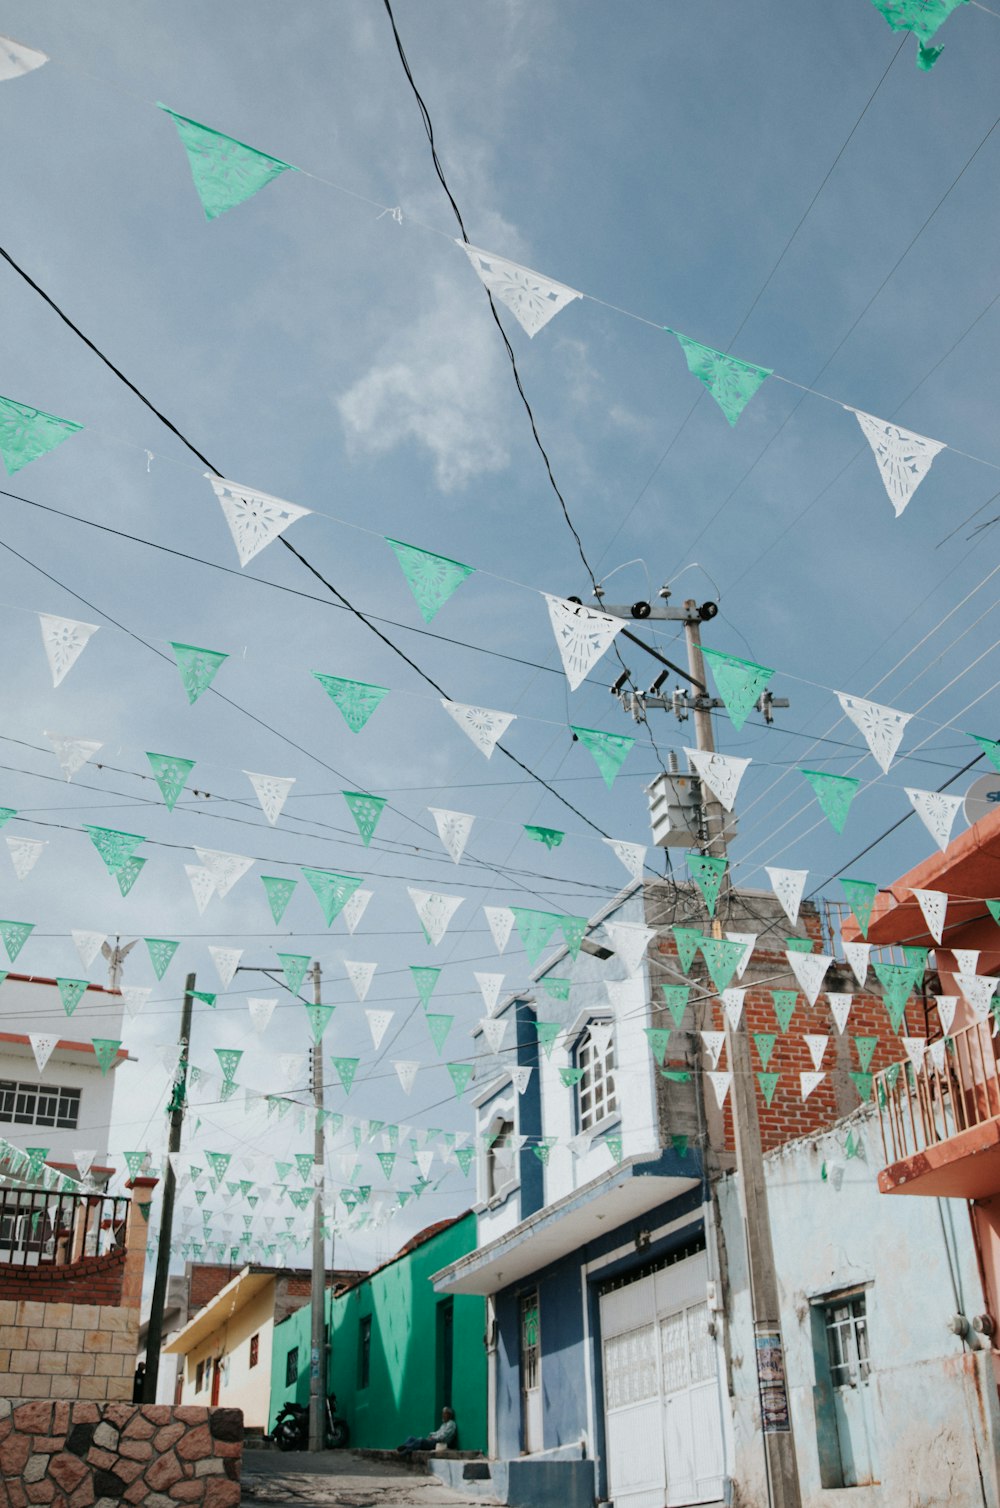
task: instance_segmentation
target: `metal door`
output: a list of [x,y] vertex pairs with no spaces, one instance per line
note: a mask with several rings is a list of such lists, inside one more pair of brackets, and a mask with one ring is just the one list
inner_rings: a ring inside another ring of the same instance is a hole
[[601,1296],[600,1305],[606,1404],[606,1443],[609,1490],[617,1508],[664,1508],[666,1487],[666,1468],[661,1415],[662,1408],[656,1338],[655,1288],[653,1277],[645,1277]]
[[522,1421],[522,1448],[525,1453],[537,1452],[543,1448],[539,1307],[537,1290],[520,1296],[520,1358]]

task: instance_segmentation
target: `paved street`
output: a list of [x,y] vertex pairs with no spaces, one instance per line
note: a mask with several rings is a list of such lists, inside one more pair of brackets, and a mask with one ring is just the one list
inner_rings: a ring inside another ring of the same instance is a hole
[[460,1508],[464,1504],[476,1504],[478,1508],[486,1501],[450,1491],[436,1477],[386,1463],[366,1461],[349,1452],[327,1452],[317,1458],[305,1452],[248,1451],[244,1453],[242,1502],[251,1505],[303,1503],[321,1508],[387,1508],[392,1505],[416,1505],[420,1508]]

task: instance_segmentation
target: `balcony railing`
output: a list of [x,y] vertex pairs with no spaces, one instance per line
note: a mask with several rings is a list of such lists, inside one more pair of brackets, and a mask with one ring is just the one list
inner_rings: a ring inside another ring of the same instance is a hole
[[124,1247],[130,1199],[120,1196],[61,1194],[35,1189],[1,1188],[0,1193],[0,1265],[69,1267],[88,1257],[101,1255]]
[[978,1021],[945,1039],[943,1051],[936,1046],[934,1057],[928,1048],[918,1069],[907,1060],[875,1075],[875,1096],[878,1107],[886,1166],[904,1161],[977,1126],[1000,1119],[1000,1074],[991,1019]]

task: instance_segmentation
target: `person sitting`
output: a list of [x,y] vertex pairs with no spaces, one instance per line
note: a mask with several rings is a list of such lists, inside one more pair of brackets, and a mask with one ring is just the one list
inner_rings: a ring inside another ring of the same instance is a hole
[[434,1451],[438,1446],[449,1447],[457,1435],[457,1426],[453,1410],[446,1405],[442,1411],[442,1421],[440,1426],[425,1437],[410,1436],[401,1444],[396,1447],[397,1453],[408,1454],[413,1451]]

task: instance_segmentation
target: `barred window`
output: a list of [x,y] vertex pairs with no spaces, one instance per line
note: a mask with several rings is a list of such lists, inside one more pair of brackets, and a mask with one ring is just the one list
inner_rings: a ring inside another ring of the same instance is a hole
[[79,1118],[81,1091],[63,1086],[25,1084],[14,1081],[0,1081],[0,1121],[21,1125],[77,1129]]
[[827,1338],[831,1379],[834,1388],[853,1387],[868,1381],[870,1371],[865,1296],[863,1292],[825,1306],[825,1327]]
[[614,1043],[609,1033],[606,1041],[596,1040],[589,1025],[578,1043],[576,1054],[576,1065],[582,1072],[577,1084],[578,1129],[585,1132],[618,1113],[615,1079]]

